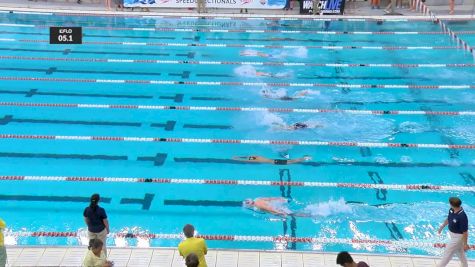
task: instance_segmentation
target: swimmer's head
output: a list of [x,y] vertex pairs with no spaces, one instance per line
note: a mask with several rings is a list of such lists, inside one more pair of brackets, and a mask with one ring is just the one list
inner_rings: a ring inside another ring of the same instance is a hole
[[195,230],[194,226],[190,224],[186,224],[183,229],[183,232],[186,238],[190,238],[194,236],[195,232]]
[[306,123],[298,122],[294,124],[293,125],[293,129],[303,129],[308,128],[308,125]]
[[254,204],[254,200],[250,199],[245,199],[243,202],[243,206],[246,208],[253,208]]
[[377,20],[376,24],[377,22],[377,25],[382,25],[383,24],[383,20]]
[[269,96],[270,94],[270,90],[268,89],[261,89],[260,94],[261,92],[261,95],[265,96]]

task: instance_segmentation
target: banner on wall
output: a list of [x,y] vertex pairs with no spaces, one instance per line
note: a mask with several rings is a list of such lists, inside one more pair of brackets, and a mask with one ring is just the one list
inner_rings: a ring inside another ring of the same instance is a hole
[[[345,3],[345,0],[320,0],[318,5],[320,9],[320,13],[324,14],[325,15],[332,15],[330,14],[339,15],[343,15]],[[305,14],[309,15],[313,14],[313,0],[301,0],[300,3],[300,14]]]
[[[206,6],[210,8],[234,8],[239,9],[243,8],[252,9],[283,9],[289,0],[206,0]],[[197,5],[197,0],[124,0],[124,7],[153,7],[176,8],[195,8]]]

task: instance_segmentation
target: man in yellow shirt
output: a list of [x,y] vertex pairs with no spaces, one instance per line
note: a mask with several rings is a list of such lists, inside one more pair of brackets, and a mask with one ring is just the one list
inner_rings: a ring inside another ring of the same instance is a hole
[[6,227],[6,223],[0,217],[0,267],[4,267],[6,264],[7,257],[6,250],[4,243],[4,237],[3,232]]
[[205,256],[207,253],[207,246],[205,240],[201,238],[195,238],[194,235],[195,230],[193,226],[189,224],[184,226],[183,230],[186,240],[182,241],[178,246],[178,250],[181,256],[185,259],[191,252],[197,255],[199,259],[199,267],[207,267]]

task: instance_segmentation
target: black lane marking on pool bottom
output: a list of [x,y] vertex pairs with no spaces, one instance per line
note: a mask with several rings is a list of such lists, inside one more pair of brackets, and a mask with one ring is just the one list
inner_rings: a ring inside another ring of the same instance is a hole
[[170,54],[168,53],[151,53],[129,52],[124,52],[102,51],[78,51],[70,49],[59,50],[37,49],[30,49],[10,48],[0,48],[0,51],[9,51],[24,52],[57,53],[62,53],[63,55],[76,54],[84,54],[107,55],[127,55],[150,56],[170,56]]
[[[290,171],[289,169],[280,169],[279,172],[279,181],[282,182],[290,182],[292,181]],[[282,184],[279,188],[281,192],[281,196],[290,200],[292,200],[291,191],[291,186],[289,185],[288,184],[287,188],[283,185]],[[291,217],[290,224],[290,236],[296,238],[297,222],[295,216],[289,216]],[[288,227],[287,220],[283,220],[283,235],[285,236],[287,235]],[[296,242],[290,242],[292,243],[286,245],[286,248],[289,249],[295,250],[297,245]]]
[[[461,165],[454,166],[449,164],[439,163],[404,163],[390,162],[385,164],[374,162],[302,162],[297,164],[315,167],[328,166],[359,166],[382,167],[397,167],[404,168],[419,167],[423,168],[432,167],[448,167],[452,168],[457,167],[475,167],[475,165],[466,163],[462,163]],[[208,158],[185,158],[175,157],[174,160],[175,162],[186,163],[209,163],[232,164],[245,164],[252,165],[267,164],[265,163],[261,163],[238,161],[230,159]]]
[[68,159],[91,160],[128,160],[128,156],[119,156],[101,155],[97,155],[75,154],[63,154],[41,153],[18,153],[4,152],[0,152],[0,157],[7,158],[37,158],[60,159]]
[[[173,200],[165,199],[163,203],[164,205],[179,206],[208,206],[231,207],[243,207],[243,201],[233,201],[211,200],[191,200],[181,199]],[[365,202],[355,201],[346,201],[345,204],[352,204],[369,206],[376,207],[384,207],[389,205],[393,205],[395,203],[375,204],[369,204]],[[407,203],[397,203],[400,204],[409,204]]]
[[[280,182],[291,182],[291,177],[290,170],[288,169],[280,169],[279,172],[279,178]],[[280,188],[282,197],[289,199],[292,199],[291,192],[291,186],[289,185],[285,191],[285,185],[281,185],[281,187]]]
[[365,157],[369,157],[372,156],[372,153],[370,148],[368,147],[360,147],[360,150],[359,148],[361,156]]
[[157,127],[164,128],[166,132],[167,131],[173,131],[176,124],[176,121],[168,121],[165,123],[153,123],[152,122],[151,127]]
[[192,97],[189,99],[193,100],[204,101],[228,101],[232,100],[232,99],[220,97]]
[[189,124],[185,124],[184,123],[183,128],[201,129],[218,129],[223,130],[232,129],[233,127],[234,126],[226,125],[207,125]]
[[207,200],[169,200],[165,199],[163,203],[165,204],[163,205],[169,205],[190,206],[210,206],[229,207],[241,207],[243,206],[242,201],[227,201]]
[[[32,201],[55,202],[75,202],[86,203],[90,202],[90,197],[84,197],[62,196],[42,196],[20,195],[0,195],[0,201]],[[107,203],[111,203],[111,198],[103,197],[102,196],[100,202]]]
[[82,125],[90,125],[113,126],[136,127],[141,127],[141,123],[121,122],[115,122],[93,121],[87,121],[65,120],[61,120],[39,119],[16,119],[11,115],[6,115],[2,118],[0,118],[0,125],[6,125],[10,123],[30,123],[53,124],[59,124]]
[[142,206],[142,210],[149,210],[153,200],[155,196],[155,194],[149,194],[147,193],[143,199],[131,198],[122,198],[120,202],[120,204],[138,204]]
[[39,89],[32,89],[28,91],[3,90],[0,90],[0,94],[14,94],[25,95],[25,97],[42,96],[60,96],[83,97],[89,97],[112,98],[121,98],[142,99],[152,99],[153,97],[154,96],[132,95],[125,95],[103,94],[97,94],[79,93],[75,93],[53,92],[40,92]]
[[35,68],[0,68],[0,70],[11,71],[39,72],[48,74],[49,75],[56,73],[76,73],[99,74],[103,74],[124,75],[143,75],[160,76],[161,74],[162,73],[150,72],[139,72],[117,71],[104,71],[82,70],[73,70],[59,69],[56,67],[51,67],[47,69]]
[[186,53],[183,54],[183,53],[176,54],[176,56],[186,57],[190,59],[194,59],[196,55],[196,53],[194,52],[190,52]]
[[403,236],[397,225],[393,222],[385,222],[385,225],[389,232],[390,232],[391,238],[395,240],[400,240],[405,238]]
[[[434,130],[438,132],[440,136],[442,143],[452,145],[454,144],[453,140],[445,134],[441,126],[441,122],[439,117],[429,114],[425,114],[426,119],[429,123],[431,130]],[[447,148],[449,149],[444,149],[448,152],[451,159],[458,159],[459,157],[459,150],[458,150],[454,148]],[[431,107],[424,106],[420,106],[420,110],[424,111],[429,112],[433,111]]]
[[154,166],[162,166],[165,162],[167,158],[168,154],[164,153],[157,153],[155,156],[151,157],[147,156],[139,157],[138,156],[137,161],[150,161],[154,163]]
[[[378,172],[370,171],[368,171],[368,175],[369,175],[374,184],[384,184],[384,182],[382,178],[380,176]],[[381,201],[387,201],[387,193],[388,193],[387,189],[375,189],[376,193],[376,198]]]
[[[467,186],[475,186],[475,178],[471,173],[467,172],[462,172],[458,174],[463,178]],[[472,194],[475,194],[475,192],[472,192]]]
[[184,94],[175,94],[175,96],[161,96],[158,98],[163,99],[170,99],[177,103],[179,103],[183,102]]
[[239,76],[234,75],[222,74],[196,74],[197,77],[241,77]]
[[188,79],[190,76],[191,72],[189,71],[184,71],[181,73],[171,73],[167,74],[170,76],[174,76],[176,77],[176,76],[180,77],[184,79]]

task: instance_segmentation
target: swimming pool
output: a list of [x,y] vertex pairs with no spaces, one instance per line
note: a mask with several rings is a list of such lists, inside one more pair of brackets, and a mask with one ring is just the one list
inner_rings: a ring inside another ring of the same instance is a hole
[[[470,220],[473,220],[475,135],[474,103],[475,73],[472,57],[455,46],[432,21],[403,21],[341,20],[323,21],[303,20],[213,19],[154,17],[114,17],[1,13],[0,17],[1,85],[0,121],[1,217],[8,222],[7,244],[32,245],[78,245],[84,233],[82,211],[92,193],[101,193],[115,236],[108,239],[111,246],[177,246],[182,225],[193,223],[199,234],[207,235],[209,247],[253,249],[283,249],[396,253],[431,255],[441,252],[431,244],[445,241],[434,233],[447,211],[447,198],[454,195],[461,196]],[[289,208],[312,216],[283,218],[254,212],[242,207],[241,201],[261,197],[281,197],[289,199]],[[69,25],[83,26],[83,45],[48,45],[48,26]],[[309,161],[286,166],[233,161],[232,157],[254,155],[277,159],[311,156]],[[450,21],[449,25],[473,46],[475,21]],[[307,129],[289,130],[285,128],[299,122],[308,125]]]

